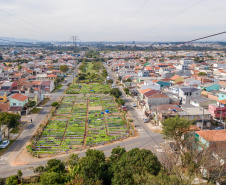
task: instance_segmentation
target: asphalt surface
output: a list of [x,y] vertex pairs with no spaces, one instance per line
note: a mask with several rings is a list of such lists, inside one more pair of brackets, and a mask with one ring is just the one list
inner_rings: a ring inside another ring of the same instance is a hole
[[[12,162],[16,159],[21,152],[26,143],[28,142],[38,127],[41,122],[45,118],[46,114],[50,111],[51,107],[50,105],[53,101],[57,101],[67,87],[65,83],[62,88],[51,96],[51,101],[45,105],[40,113],[33,122],[25,129],[14,143],[0,159],[0,177],[5,177],[16,174],[18,169],[22,170],[24,176],[33,175],[33,168],[34,168],[40,165],[45,165],[49,158],[41,159],[37,159],[35,163],[29,164],[24,164],[17,166],[11,166]],[[128,113],[137,129],[140,136],[135,137],[131,137],[128,139],[113,143],[113,144],[106,145],[94,147],[92,149],[103,150],[106,156],[110,155],[112,149],[118,146],[125,147],[127,151],[137,147],[142,148],[148,149],[157,154],[155,147],[160,143],[164,141],[162,135],[158,133],[152,132],[149,129],[143,121],[137,108],[132,107],[131,102],[132,104],[132,98],[125,95],[122,90],[123,95],[121,97],[126,101],[126,105],[128,109]],[[116,79],[113,73],[105,63],[105,68],[106,68],[111,79],[113,79],[115,85]],[[54,157],[59,159],[64,160],[70,155],[65,153],[64,155]],[[80,157],[84,156],[86,151],[77,152]],[[71,76],[67,83],[71,82],[74,76]],[[74,71],[77,72],[77,69]]]

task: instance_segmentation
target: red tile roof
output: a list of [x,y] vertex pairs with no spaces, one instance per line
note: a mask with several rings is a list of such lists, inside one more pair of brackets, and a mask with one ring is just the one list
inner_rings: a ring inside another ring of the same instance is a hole
[[58,76],[54,74],[50,74],[46,76],[49,78],[49,77],[52,78],[52,77],[55,78]]
[[147,92],[153,90],[149,88],[148,89],[140,90],[138,91],[143,94]]
[[12,96],[10,97],[13,99],[15,99],[21,101],[26,101],[24,100],[28,99],[28,97],[21,94],[17,94],[19,93],[15,94]]
[[196,133],[207,141],[226,141],[226,130],[222,129],[224,130],[213,130],[201,131],[197,131]]

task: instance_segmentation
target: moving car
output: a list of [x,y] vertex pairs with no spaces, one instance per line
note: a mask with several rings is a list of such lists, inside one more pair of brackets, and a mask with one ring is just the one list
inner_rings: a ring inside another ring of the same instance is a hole
[[137,106],[135,103],[132,103],[133,108],[134,107],[138,107]]
[[3,143],[0,144],[0,148],[6,148],[9,144],[10,143],[9,140],[5,140],[1,142]]

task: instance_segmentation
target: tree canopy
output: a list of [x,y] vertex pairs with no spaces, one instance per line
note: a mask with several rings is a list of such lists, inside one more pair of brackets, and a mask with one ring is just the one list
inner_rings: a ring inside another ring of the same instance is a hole
[[13,128],[15,128],[19,125],[19,121],[21,117],[19,114],[14,114],[5,112],[1,112],[3,113],[0,113],[0,124],[5,125],[10,129]]
[[60,68],[61,71],[65,73],[65,71],[66,73],[69,69],[67,65],[61,65]]
[[115,98],[119,98],[122,94],[122,92],[117,88],[113,88],[110,92],[110,94],[114,96]]

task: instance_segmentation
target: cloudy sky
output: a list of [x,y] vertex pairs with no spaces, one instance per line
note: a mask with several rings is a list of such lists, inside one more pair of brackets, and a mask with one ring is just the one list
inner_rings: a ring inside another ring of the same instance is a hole
[[[70,37],[76,35],[82,41],[172,41],[185,41],[212,34],[226,30],[226,24],[225,20],[226,14],[226,0],[132,0],[34,0],[2,0],[0,3],[0,37],[6,37],[25,38],[45,41],[50,40],[68,41]],[[226,41],[226,34],[209,39],[210,40]]]

